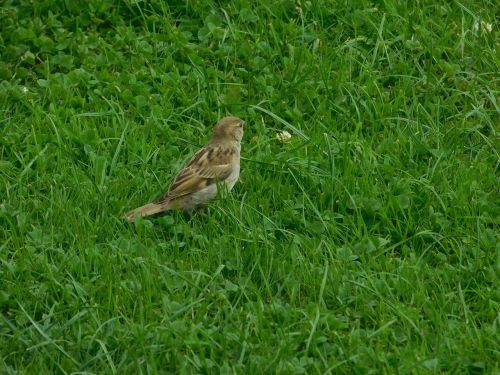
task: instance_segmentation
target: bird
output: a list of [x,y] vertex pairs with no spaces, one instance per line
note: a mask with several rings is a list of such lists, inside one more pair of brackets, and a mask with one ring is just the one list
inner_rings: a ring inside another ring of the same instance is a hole
[[219,120],[213,128],[211,139],[207,144],[194,154],[174,178],[167,191],[160,199],[129,211],[122,217],[132,223],[136,215],[144,217],[164,212],[170,210],[181,209],[185,211],[190,211],[202,207],[210,200],[216,197],[219,186],[225,185],[228,191],[232,189],[239,178],[240,170],[240,163],[241,141],[243,137],[246,122],[237,117],[229,116]]

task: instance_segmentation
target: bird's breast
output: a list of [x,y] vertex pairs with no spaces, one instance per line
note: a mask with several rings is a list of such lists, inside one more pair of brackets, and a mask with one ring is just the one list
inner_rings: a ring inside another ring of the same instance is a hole
[[236,162],[235,162],[232,170],[230,174],[226,179],[225,181],[227,185],[229,190],[231,190],[234,186],[237,181],[238,181],[240,172],[240,164],[239,160]]

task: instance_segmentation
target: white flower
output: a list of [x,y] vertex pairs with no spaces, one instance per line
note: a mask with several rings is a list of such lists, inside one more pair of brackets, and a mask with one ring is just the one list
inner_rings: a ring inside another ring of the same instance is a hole
[[27,87],[23,86],[21,89],[21,91],[25,94],[29,91]]
[[287,131],[283,131],[276,134],[276,138],[278,142],[283,144],[284,143],[289,142],[292,137],[292,135]]
[[473,31],[476,32],[480,31],[481,33],[482,34],[487,33],[491,33],[493,29],[493,25],[491,23],[483,22],[485,21],[481,21],[479,22],[475,22],[473,26]]

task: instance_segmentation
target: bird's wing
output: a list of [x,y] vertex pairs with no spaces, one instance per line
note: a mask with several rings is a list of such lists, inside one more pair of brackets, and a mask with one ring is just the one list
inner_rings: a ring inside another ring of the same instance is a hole
[[193,193],[219,181],[223,181],[231,174],[233,167],[233,159],[235,151],[233,148],[223,148],[219,146],[206,146],[197,152],[186,165],[177,175],[174,179],[167,193],[162,199],[173,199]]

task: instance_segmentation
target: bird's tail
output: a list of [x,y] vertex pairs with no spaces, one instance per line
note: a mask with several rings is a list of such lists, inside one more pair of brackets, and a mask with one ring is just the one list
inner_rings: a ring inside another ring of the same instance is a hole
[[133,209],[122,217],[130,222],[134,222],[134,217],[136,213],[142,217],[153,215],[165,211],[169,209],[168,203],[164,202],[150,203],[140,207]]

